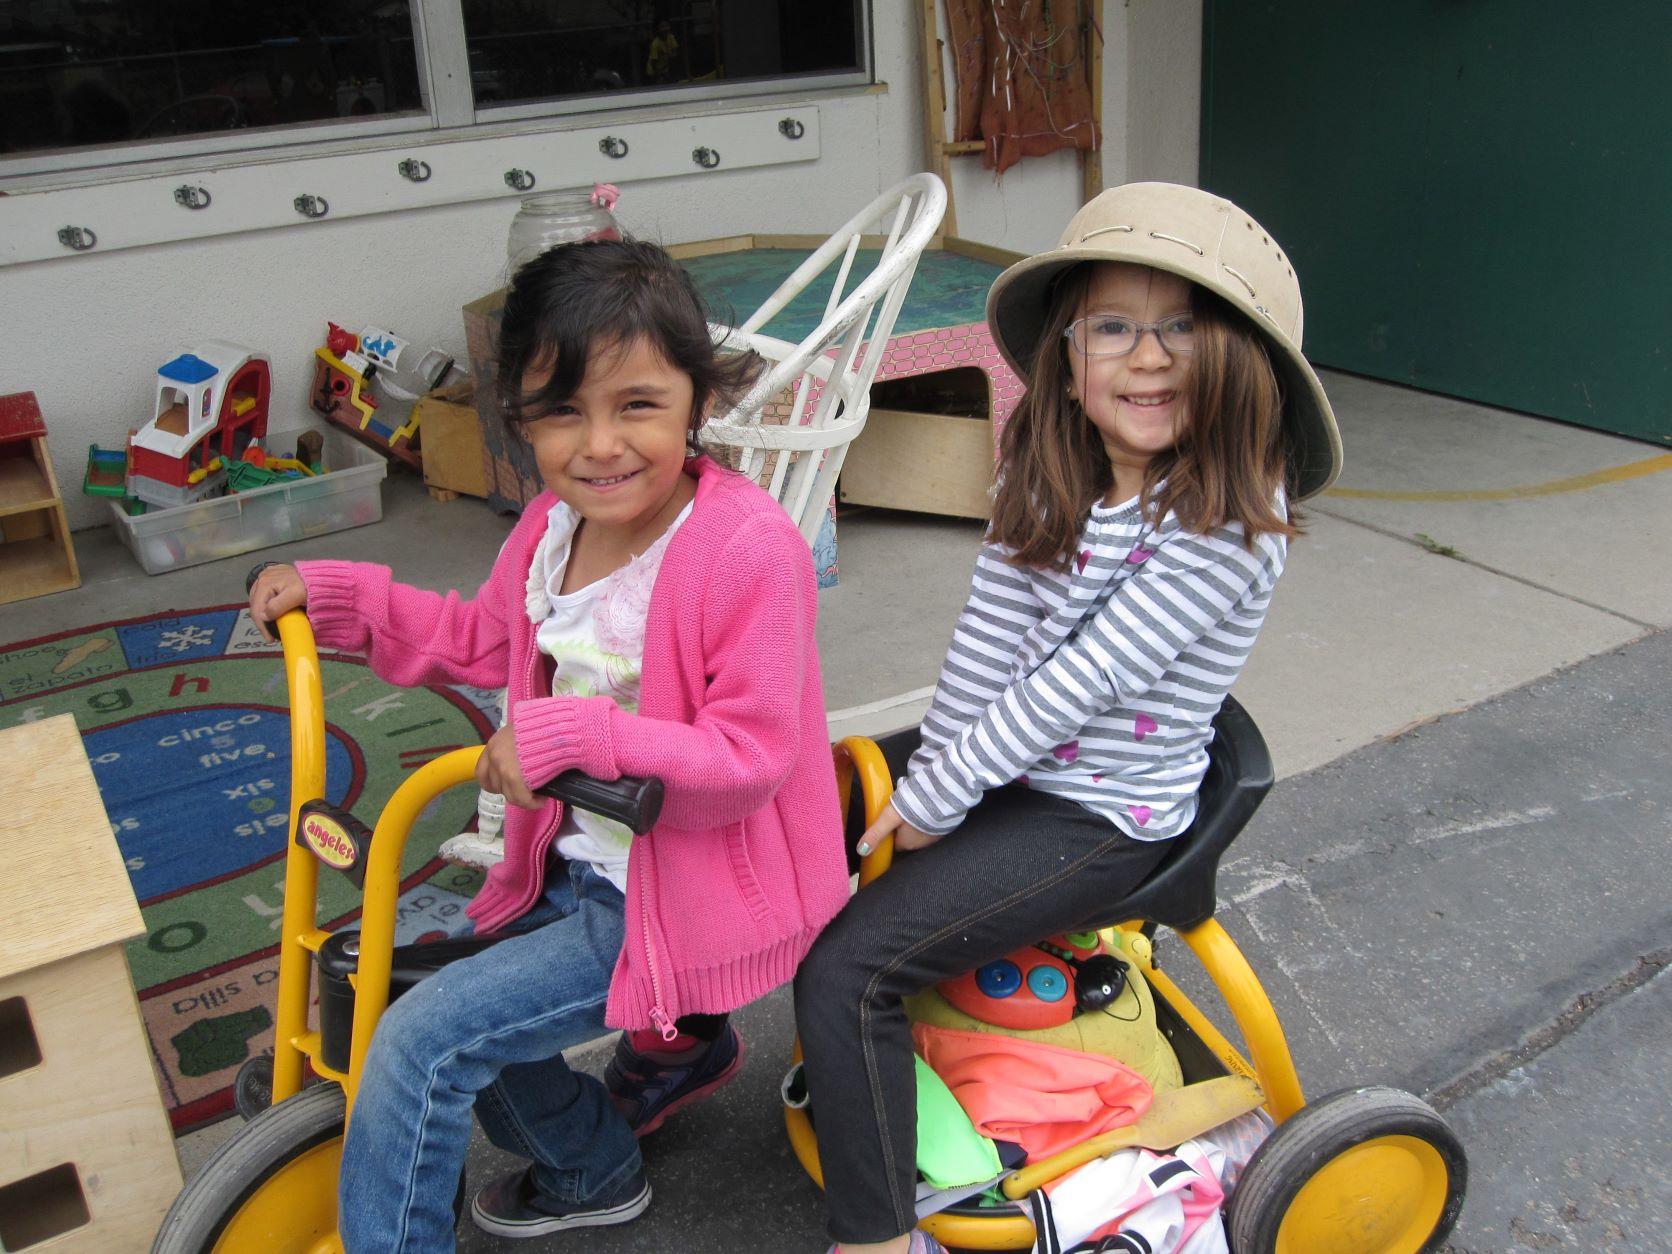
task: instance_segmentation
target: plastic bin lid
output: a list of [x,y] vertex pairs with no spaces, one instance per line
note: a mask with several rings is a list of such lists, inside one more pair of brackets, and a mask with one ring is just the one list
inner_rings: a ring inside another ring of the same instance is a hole
[[158,371],[159,375],[173,381],[188,384],[197,384],[212,378],[218,373],[217,368],[191,353],[185,353],[163,365]]

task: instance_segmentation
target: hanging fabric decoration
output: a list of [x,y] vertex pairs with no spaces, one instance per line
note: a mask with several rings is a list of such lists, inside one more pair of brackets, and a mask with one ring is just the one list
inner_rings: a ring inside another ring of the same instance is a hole
[[1000,173],[1024,158],[1064,149],[1094,150],[1102,147],[1088,83],[1088,41],[1102,36],[1088,0],[945,0],[956,84],[955,141],[984,141],[983,162]]

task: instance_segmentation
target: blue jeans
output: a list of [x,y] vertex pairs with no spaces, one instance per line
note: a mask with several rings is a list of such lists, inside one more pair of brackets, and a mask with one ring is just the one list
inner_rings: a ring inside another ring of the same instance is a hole
[[453,1201],[470,1139],[472,1107],[492,1143],[531,1160],[540,1191],[564,1203],[613,1199],[642,1167],[633,1133],[598,1080],[570,1069],[560,1051],[604,1034],[603,1013],[613,969],[624,940],[624,900],[622,893],[587,864],[552,862],[543,899],[514,927],[518,934],[470,958],[456,962],[409,990],[384,1015],[373,1038],[344,1144],[339,1186],[340,1233],[349,1253],[446,1251],[454,1248]]

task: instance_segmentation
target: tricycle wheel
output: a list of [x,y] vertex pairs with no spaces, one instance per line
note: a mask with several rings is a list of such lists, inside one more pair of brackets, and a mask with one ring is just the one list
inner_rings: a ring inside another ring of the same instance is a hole
[[237,1071],[233,1086],[233,1097],[235,1109],[247,1123],[272,1105],[274,1062],[270,1055],[259,1055],[246,1061]]
[[337,1084],[320,1084],[266,1109],[248,1122],[208,1160],[175,1201],[164,1220],[152,1248],[153,1254],[232,1254],[259,1250],[267,1254],[307,1254],[335,1232],[337,1217],[337,1182],[345,1115],[344,1091]]
[[1425,1102],[1411,1094],[1384,1086],[1340,1091],[1309,1104],[1280,1126],[1257,1151],[1234,1188],[1226,1213],[1227,1240],[1235,1254],[1422,1254],[1439,1249],[1454,1225],[1462,1205],[1467,1176],[1465,1151],[1449,1124]]

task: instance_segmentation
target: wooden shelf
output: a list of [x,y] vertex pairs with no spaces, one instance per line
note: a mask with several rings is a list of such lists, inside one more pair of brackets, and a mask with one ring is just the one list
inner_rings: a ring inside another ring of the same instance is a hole
[[79,586],[79,578],[75,567],[58,538],[50,534],[38,538],[8,542],[0,546],[0,604],[66,590]]
[[46,430],[33,392],[0,396],[0,604],[75,588],[80,584],[77,562],[46,443]]
[[0,460],[0,516],[54,506],[58,500],[56,492],[32,459],[28,457],[9,457]]

